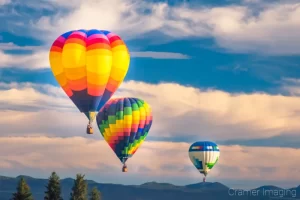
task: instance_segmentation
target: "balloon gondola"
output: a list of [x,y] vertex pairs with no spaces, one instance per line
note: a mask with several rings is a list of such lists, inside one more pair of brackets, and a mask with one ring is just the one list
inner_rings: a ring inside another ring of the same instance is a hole
[[125,163],[122,168],[122,172],[128,172],[128,169]]
[[86,133],[89,134],[93,134],[93,128],[91,123],[89,122],[87,126],[87,130]]

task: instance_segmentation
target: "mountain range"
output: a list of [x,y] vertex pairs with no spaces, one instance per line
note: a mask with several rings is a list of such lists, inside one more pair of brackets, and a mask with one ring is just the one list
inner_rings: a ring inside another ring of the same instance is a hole
[[[87,180],[89,190],[96,186],[101,191],[103,200],[179,200],[198,200],[202,199],[217,200],[228,200],[232,199],[251,200],[287,199],[300,199],[300,184],[298,187],[287,189],[280,188],[275,186],[263,186],[247,191],[246,190],[232,189],[218,182],[211,182],[199,183],[182,186],[178,186],[167,183],[150,182],[139,185],[126,185],[116,184],[98,183],[91,180]],[[0,200],[9,200],[16,189],[17,184],[21,177],[24,177],[31,189],[35,200],[43,200],[45,188],[48,181],[47,179],[40,179],[22,175],[14,178],[12,177],[0,176]],[[62,194],[64,200],[69,200],[71,189],[75,180],[71,178],[66,178],[61,180]]]

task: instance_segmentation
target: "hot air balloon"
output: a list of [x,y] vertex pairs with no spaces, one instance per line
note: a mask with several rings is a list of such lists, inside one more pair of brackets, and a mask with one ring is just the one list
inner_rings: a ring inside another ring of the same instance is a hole
[[136,98],[116,98],[108,101],[104,107],[98,113],[96,118],[97,124],[101,133],[105,140],[109,145],[123,164],[122,172],[127,172],[126,162],[128,158],[132,157],[137,150],[141,145],[147,136],[149,131],[152,124],[152,113],[151,108],[148,103],[143,100]]
[[53,73],[58,83],[80,111],[85,114],[88,119],[87,134],[93,134],[92,123],[97,113],[110,98],[119,87],[126,75],[129,67],[130,60],[130,56],[126,45],[119,36],[111,32],[103,30],[75,30],[64,33],[55,40],[51,47],[49,55],[50,65]]
[[192,144],[189,149],[189,156],[191,161],[194,165],[199,171],[200,173],[204,174],[204,177],[203,182],[205,182],[206,178],[206,177],[209,172],[217,162],[219,158],[220,154],[220,152],[218,146],[214,142],[206,141],[199,141]]

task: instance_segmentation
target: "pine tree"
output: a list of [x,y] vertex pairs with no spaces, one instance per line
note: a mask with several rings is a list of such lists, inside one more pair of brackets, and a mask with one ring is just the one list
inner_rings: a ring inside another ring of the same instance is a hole
[[33,200],[32,193],[30,192],[30,188],[27,184],[24,178],[22,177],[18,183],[18,185],[16,189],[17,189],[17,192],[12,194],[14,195],[13,196],[11,200]]
[[59,177],[55,172],[52,172],[51,176],[49,178],[48,185],[46,187],[47,191],[46,189],[44,200],[63,200],[61,196],[60,178]]
[[94,187],[91,192],[90,196],[90,200],[101,200],[101,194],[99,190],[95,187]]
[[74,186],[72,188],[71,196],[70,200],[88,200],[87,195],[87,184],[84,178],[85,175],[78,174],[77,173],[76,178],[74,181]]

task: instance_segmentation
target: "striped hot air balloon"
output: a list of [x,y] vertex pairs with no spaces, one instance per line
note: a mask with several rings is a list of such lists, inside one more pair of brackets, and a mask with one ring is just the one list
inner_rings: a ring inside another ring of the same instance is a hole
[[191,161],[198,170],[201,173],[205,176],[203,180],[205,183],[205,178],[209,172],[214,166],[217,162],[219,158],[220,154],[220,149],[219,151],[218,145],[213,142],[207,141],[199,141],[192,144],[189,149],[189,156]]
[[89,121],[87,133],[92,134],[92,129],[91,124],[99,110],[101,109],[119,87],[126,75],[129,67],[130,60],[130,56],[126,45],[120,37],[112,32],[101,30],[96,30],[75,30],[64,33],[56,39],[50,49],[49,58],[52,71],[58,83],[80,111],[86,115]]
[[108,101],[104,107],[100,110],[96,118],[97,124],[101,133],[105,140],[109,145],[123,164],[123,172],[127,172],[126,162],[128,158],[132,157],[141,145],[145,139],[149,132],[150,128],[152,124],[152,112],[150,107],[148,103],[143,100],[136,98],[116,98]]

